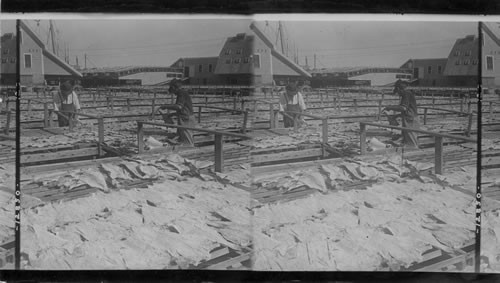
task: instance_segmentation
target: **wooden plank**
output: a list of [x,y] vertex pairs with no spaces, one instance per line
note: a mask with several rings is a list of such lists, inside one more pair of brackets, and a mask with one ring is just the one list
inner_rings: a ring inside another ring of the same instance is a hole
[[293,151],[283,152],[273,154],[261,155],[252,156],[252,164],[256,164],[276,161],[280,162],[284,162],[288,160],[306,158],[321,157],[323,153],[321,148],[313,149]]
[[76,158],[83,157],[98,156],[98,148],[84,148],[82,149],[68,150],[55,152],[51,153],[44,153],[28,155],[21,155],[21,164],[51,161],[63,159]]
[[421,272],[428,271],[440,271],[444,268],[461,262],[464,262],[466,258],[466,255],[459,255],[436,263],[420,268],[411,271],[417,271]]
[[245,253],[230,259],[226,261],[221,262],[216,264],[205,267],[204,269],[218,270],[222,269],[226,269],[237,263],[241,263],[242,262],[250,259],[251,257],[251,253]]
[[218,172],[223,172],[224,165],[223,148],[223,143],[224,143],[222,134],[217,134],[216,133],[214,142],[215,144],[215,151],[214,155],[215,163],[215,171]]

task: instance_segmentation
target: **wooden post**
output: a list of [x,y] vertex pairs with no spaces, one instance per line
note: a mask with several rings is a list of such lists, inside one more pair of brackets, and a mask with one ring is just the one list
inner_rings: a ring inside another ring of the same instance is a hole
[[28,114],[31,114],[31,99],[28,99],[28,105],[27,106],[28,110]]
[[8,136],[10,131],[11,114],[11,111],[8,109],[7,108],[6,115],[6,124],[5,126],[4,133],[7,137]]
[[138,92],[138,98],[140,98],[141,94],[141,90],[139,87]]
[[378,100],[378,113],[377,120],[379,121],[381,120],[382,104],[382,100],[380,100],[382,99]]
[[152,113],[156,112],[155,111],[155,106],[156,108],[155,101],[157,99],[153,98],[152,101],[152,106],[151,104],[152,109]]
[[432,98],[432,106],[435,107],[435,98]]
[[244,113],[242,114],[244,114],[243,118],[242,133],[245,134],[246,132],[248,118],[248,114],[249,110],[247,108]]
[[253,108],[254,112],[254,116],[256,119],[257,116],[258,111],[257,113],[258,110],[257,105],[257,100],[254,100],[254,110]]
[[110,97],[111,109],[112,114],[114,111],[114,100],[113,96]]
[[472,112],[471,105],[472,107],[471,102],[469,99],[468,104],[468,108],[467,112],[470,113]]
[[322,108],[324,104],[323,103],[323,92],[320,91],[319,93],[320,95],[320,102]]
[[355,112],[359,111],[358,110],[357,99],[354,98],[353,100]]
[[137,129],[138,147],[138,153],[141,154],[144,152],[144,138],[143,123],[139,121],[137,121],[138,129]]
[[274,128],[278,128],[279,126],[279,110],[274,110],[273,122]]
[[198,123],[201,123],[202,107],[202,106],[198,106]]
[[473,118],[473,113],[470,112],[469,115],[468,124],[465,135],[469,137],[471,133],[472,124]]
[[49,115],[48,106],[48,102],[45,102],[44,105],[44,126],[45,128],[49,127]]
[[128,98],[126,99],[127,103],[127,110],[130,111],[131,109],[131,107],[130,98]]
[[93,105],[95,108],[96,104],[96,94],[97,93],[93,92]]
[[460,112],[463,112],[464,106],[465,98],[464,95],[461,99],[460,108]]
[[205,96],[205,106],[208,106],[208,96]]
[[322,118],[322,144],[323,142],[322,149],[322,153],[323,157],[326,157],[327,155],[326,147],[328,144],[328,118],[324,118],[323,120]]
[[215,148],[215,153],[214,157],[215,165],[215,172],[219,172],[222,173],[223,171],[224,166],[223,149],[223,135],[219,134],[215,134],[215,144],[214,142]]
[[424,108],[424,115],[423,124],[426,125],[427,120],[427,116],[428,108]]
[[443,167],[444,163],[443,156],[443,137],[437,136],[435,136],[435,165],[434,163],[435,169],[435,173],[438,174],[442,174],[443,172]]
[[[48,117],[49,119],[49,127],[52,128],[54,123],[53,119],[52,118],[52,113],[54,112],[49,111]],[[56,116],[58,116],[57,114]]]
[[99,157],[102,157],[104,154],[103,146],[104,140],[104,119],[103,117],[99,117],[98,120],[98,153]]
[[69,125],[69,131],[73,131],[74,126],[73,115],[71,113],[67,113],[66,111],[65,115],[66,114],[68,119]]
[[492,105],[493,107],[493,103],[491,100],[489,103],[489,117],[491,121],[493,118],[493,110]]
[[360,123],[360,154],[362,155],[366,154],[366,125],[362,123]]
[[273,104],[271,103],[269,104],[270,120],[270,128],[272,129],[276,127],[275,123],[274,112]]
[[237,108],[237,99],[235,96],[233,99],[233,110],[236,110]]

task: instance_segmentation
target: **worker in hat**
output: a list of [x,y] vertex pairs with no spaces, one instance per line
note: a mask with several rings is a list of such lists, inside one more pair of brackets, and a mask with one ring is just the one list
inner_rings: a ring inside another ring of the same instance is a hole
[[[392,111],[399,112],[400,114],[389,117],[390,123],[394,125],[395,118],[400,117],[402,122],[402,126],[406,128],[415,129],[419,129],[420,126],[418,118],[417,105],[416,99],[414,94],[406,89],[408,85],[407,81],[398,80],[395,84],[394,90],[394,94],[398,94],[400,97],[400,101],[399,105],[385,107],[382,113],[387,114],[387,111]],[[418,140],[416,132],[406,131],[402,131],[403,137],[403,142],[405,146],[417,148],[419,147]]]
[[68,81],[67,81],[60,85],[59,91],[54,93],[53,102],[54,110],[62,112],[59,114],[58,112],[58,121],[59,127],[64,127],[69,125],[69,119],[73,119],[75,122],[78,121],[78,116],[72,113],[77,113],[81,109],[78,97],[74,90],[73,85]]
[[[172,124],[173,121],[171,117],[176,115],[178,119],[178,125],[184,126],[195,127],[195,120],[193,110],[192,100],[189,94],[186,90],[182,89],[182,84],[180,80],[174,80],[170,83],[169,92],[176,94],[176,99],[175,104],[164,105],[159,107],[155,110],[155,113],[160,110],[172,110],[175,112],[163,115],[164,122],[167,124]],[[193,134],[192,130],[179,128],[177,130],[177,134],[179,137],[179,142],[187,145],[194,146],[194,141]]]
[[296,126],[299,127],[303,122],[300,113],[307,109],[303,97],[295,83],[289,83],[286,87],[284,92],[280,93],[279,106],[279,111],[283,114],[284,124],[285,128],[293,127],[296,120],[299,124]]

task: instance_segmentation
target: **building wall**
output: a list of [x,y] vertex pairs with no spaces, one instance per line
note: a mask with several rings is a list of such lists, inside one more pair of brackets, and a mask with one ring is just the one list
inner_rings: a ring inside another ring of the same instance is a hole
[[[24,32],[23,33],[21,48],[21,84],[27,85],[38,84],[43,84],[45,80],[44,75],[43,63],[42,59],[43,55],[43,50],[29,35]],[[16,36],[11,37],[13,38],[2,41],[1,48],[1,74],[15,74],[17,66],[16,59],[17,54],[16,45]],[[25,64],[25,54],[31,55],[31,65],[30,67]]]
[[272,85],[273,81],[273,71],[274,69],[272,57],[271,50],[258,36],[255,36],[253,52],[253,66],[252,68],[254,76],[254,83],[257,85]]
[[401,67],[413,70],[412,74],[414,79],[418,79],[418,86],[448,86],[449,82],[448,78],[444,75],[445,68],[448,60],[446,57],[441,59],[418,59],[410,60]]
[[[500,46],[485,32],[483,32],[484,40],[484,44],[482,48],[482,67],[483,87],[492,88],[500,88]],[[492,69],[487,68],[489,67],[487,63],[488,57],[491,57],[493,64]]]
[[172,73],[162,72],[144,72],[142,73],[138,73],[119,77],[119,80],[141,80],[141,85],[155,85],[166,81],[171,78],[166,76],[168,73],[169,77]]
[[[215,73],[218,57],[203,57],[199,58],[189,58],[181,59],[172,65],[172,67],[178,67],[184,69],[184,76],[189,78],[188,83],[194,85],[213,85],[224,84],[222,78]],[[201,66],[201,72],[200,69],[200,64]]]

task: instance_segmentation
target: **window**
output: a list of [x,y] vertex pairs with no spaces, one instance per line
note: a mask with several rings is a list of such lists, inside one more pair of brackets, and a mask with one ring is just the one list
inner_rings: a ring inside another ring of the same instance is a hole
[[200,64],[198,67],[198,72],[201,73],[202,73],[203,69],[203,66]]
[[239,64],[241,60],[240,58],[235,58],[233,63],[235,64]]
[[208,72],[211,73],[212,71],[212,67],[213,69],[212,64],[209,64],[208,67]]
[[493,62],[493,56],[487,55],[486,58],[486,64],[487,70],[492,70],[494,69]]
[[464,60],[464,65],[469,65],[469,60]]
[[473,59],[472,62],[473,65],[477,65],[478,61],[477,59]]
[[471,56],[471,50],[469,50],[465,52],[465,56]]
[[454,56],[459,56],[460,55],[460,51],[456,50],[454,53]]
[[442,67],[440,64],[437,69],[438,70],[438,74],[441,74],[442,72]]
[[243,59],[243,63],[246,63],[244,64],[249,63],[249,59],[250,58],[246,57],[244,58]]
[[225,55],[230,55],[231,53],[231,49],[226,49],[225,51]]
[[236,55],[237,53],[238,55],[242,53],[242,49],[237,49],[236,51]]
[[260,55],[258,54],[254,54],[253,59],[253,63],[255,68],[260,68],[261,63],[260,60]]
[[226,59],[225,62],[226,64],[230,64],[231,63],[231,59]]
[[4,53],[2,54],[9,54],[9,49],[7,48],[5,50],[4,48],[2,52]]
[[16,58],[15,57],[11,57],[10,59],[10,63],[16,63]]
[[432,66],[428,66],[428,70],[427,68],[428,74],[430,74],[432,73]]
[[1,62],[3,63],[7,63],[8,62],[7,58],[2,58]]
[[455,65],[460,65],[460,60],[456,60]]

